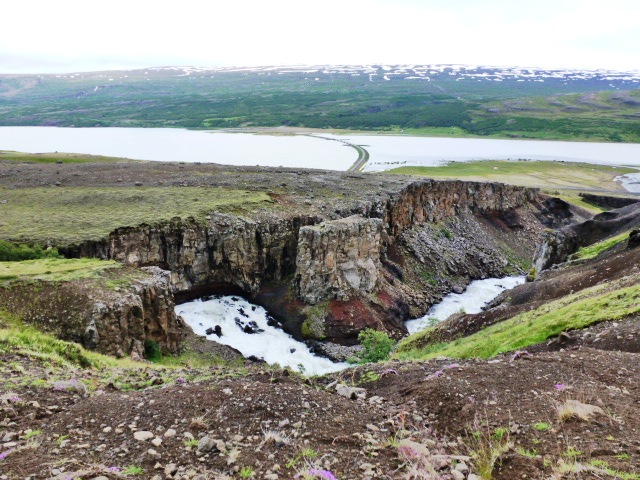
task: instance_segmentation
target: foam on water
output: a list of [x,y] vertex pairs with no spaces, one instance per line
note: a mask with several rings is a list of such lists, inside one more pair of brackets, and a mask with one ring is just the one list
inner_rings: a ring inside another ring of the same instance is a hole
[[[267,363],[290,367],[309,375],[318,375],[341,370],[350,365],[346,363],[335,363],[326,358],[314,355],[305,344],[296,340],[281,329],[270,325],[273,321],[264,308],[252,304],[238,296],[216,296],[211,298],[195,300],[176,306],[176,313],[181,316],[197,335],[204,335],[208,339],[237,349],[246,357],[253,356],[264,359]],[[219,325],[222,333],[220,338],[214,333],[207,334],[207,329],[213,329]],[[247,329],[256,331],[256,333],[246,333]]]
[[512,288],[525,282],[525,276],[511,276],[513,277],[493,278],[482,280],[478,280],[471,282],[463,293],[459,294],[452,293],[448,295],[439,303],[431,307],[425,316],[415,319],[407,321],[405,324],[410,334],[423,330],[432,324],[434,317],[438,321],[443,321],[453,314],[459,312],[462,308],[467,313],[479,313],[484,306],[504,291]]

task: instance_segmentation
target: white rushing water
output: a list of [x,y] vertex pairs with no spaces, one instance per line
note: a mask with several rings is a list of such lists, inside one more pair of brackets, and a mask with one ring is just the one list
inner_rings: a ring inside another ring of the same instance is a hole
[[[268,364],[278,364],[283,367],[290,367],[307,375],[319,375],[341,370],[347,367],[348,363],[335,363],[326,358],[314,355],[305,344],[296,340],[281,329],[270,325],[273,321],[264,308],[252,304],[238,296],[216,296],[206,299],[199,299],[176,306],[176,313],[181,316],[197,335],[204,335],[208,339],[237,349],[246,357],[253,356],[264,359]],[[222,334],[219,338],[213,330],[218,325]],[[256,333],[245,333],[253,329]]]
[[450,316],[462,310],[466,313],[479,313],[484,306],[504,291],[512,288],[525,282],[525,276],[511,276],[513,277],[493,278],[473,281],[468,285],[466,290],[460,294],[453,293],[448,295],[439,303],[431,307],[425,316],[415,319],[407,321],[405,324],[410,334],[420,331],[432,325],[433,323],[445,320]]
[[[264,308],[252,304],[239,296],[215,296],[189,302],[176,306],[176,313],[181,316],[196,334],[205,336],[209,340],[238,349],[246,357],[254,356],[263,359],[268,363],[288,367],[308,375],[320,375],[341,370],[348,367],[347,363],[335,363],[326,358],[314,355],[304,343],[298,341],[275,325],[275,321]],[[463,294],[449,294],[438,304],[433,306],[424,317],[406,322],[409,333],[414,333],[427,327],[435,321],[441,321],[463,309],[467,313],[479,313],[482,307],[504,291],[525,282],[525,277],[517,277],[493,278],[471,282]],[[216,327],[219,327],[220,337],[216,333]]]

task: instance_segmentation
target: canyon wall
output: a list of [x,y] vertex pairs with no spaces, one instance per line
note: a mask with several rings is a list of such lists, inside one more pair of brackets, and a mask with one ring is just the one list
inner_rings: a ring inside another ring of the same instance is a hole
[[[544,227],[554,227],[572,216],[566,209],[541,196],[536,189],[489,183],[423,180],[406,183],[395,191],[371,195],[369,191],[334,203],[333,208],[310,212],[301,205],[254,215],[211,214],[205,222],[177,219],[160,225],[119,228],[103,242],[87,242],[79,246],[75,254],[110,259],[137,266],[155,265],[170,271],[174,293],[187,292],[207,285],[222,284],[235,286],[276,311],[284,311],[278,303],[299,301],[302,306],[324,302],[326,330],[332,338],[350,342],[365,325],[384,329],[398,336],[403,334],[402,318],[421,314],[436,300],[456,286],[463,288],[472,279],[509,272],[509,255],[488,261],[492,255],[511,250],[517,258],[530,258],[538,235]],[[452,221],[463,216],[481,220],[467,222],[465,229],[478,229],[476,239],[471,231],[464,243],[447,244],[443,247],[473,252],[475,244],[481,244],[485,252],[478,260],[469,256],[453,261],[450,255],[427,253],[421,246],[420,229]],[[290,330],[299,334],[301,317],[291,320],[283,319]],[[279,294],[260,298],[261,291],[279,285]],[[442,276],[435,284],[427,269]],[[486,243],[481,236],[495,237],[500,239]],[[448,269],[438,265],[450,260]],[[447,277],[457,277],[451,283]]]

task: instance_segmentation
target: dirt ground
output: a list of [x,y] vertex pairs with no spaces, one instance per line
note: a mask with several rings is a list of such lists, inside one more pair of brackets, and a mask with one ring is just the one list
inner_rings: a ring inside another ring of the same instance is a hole
[[[339,479],[474,478],[481,444],[503,443],[506,447],[495,467],[494,479],[533,478],[638,478],[634,472],[640,472],[640,382],[636,379],[640,363],[638,354],[582,347],[560,351],[504,356],[490,360],[439,360],[411,363],[394,362],[362,366],[318,379],[305,379],[282,369],[253,366],[237,369],[222,367],[174,370],[142,370],[136,373],[64,370],[13,353],[2,356],[4,386],[0,394],[0,466],[0,479],[122,478],[139,471],[139,478],[306,478],[331,478],[327,472]],[[563,409],[592,412],[583,419],[558,413]],[[431,477],[426,464],[435,466]]]

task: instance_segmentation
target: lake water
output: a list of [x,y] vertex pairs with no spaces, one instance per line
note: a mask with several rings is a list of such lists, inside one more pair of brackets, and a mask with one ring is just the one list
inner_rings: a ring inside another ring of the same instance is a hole
[[336,170],[345,170],[353,164],[358,156],[355,150],[338,142],[310,136],[259,135],[239,133],[222,133],[163,128],[67,128],[45,127],[0,127],[0,150],[9,150],[33,153],[62,152],[101,155],[143,160],[214,163],[233,165],[249,165],[318,168]]
[[315,135],[260,135],[245,133],[210,132],[160,128],[67,128],[45,127],[0,127],[0,150],[11,150],[35,153],[56,152],[82,153],[148,160],[214,163],[237,165],[279,166],[347,170],[358,157],[356,150],[332,139],[347,140],[354,144],[362,145],[369,151],[370,159],[364,170],[377,171],[407,165],[439,165],[452,161],[465,161],[483,159],[507,159],[554,160],[640,167],[640,144],[628,144],[486,139],[446,138],[375,135],[332,135],[323,133]]
[[365,147],[370,154],[370,159],[364,171],[378,171],[403,166],[432,166],[441,165],[454,161],[489,160],[519,160],[517,159],[581,162],[619,166],[620,165],[640,167],[640,144],[604,143],[551,141],[447,138],[374,135],[347,135],[334,137]]

